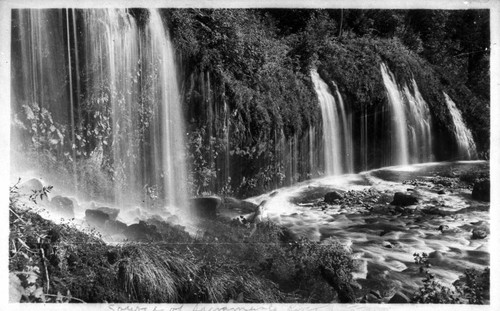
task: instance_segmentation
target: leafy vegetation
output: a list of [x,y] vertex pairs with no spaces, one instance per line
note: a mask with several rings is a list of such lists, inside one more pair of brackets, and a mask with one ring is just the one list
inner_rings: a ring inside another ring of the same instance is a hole
[[416,303],[436,303],[455,304],[459,303],[480,304],[489,304],[490,280],[490,271],[488,267],[482,272],[471,269],[466,270],[462,276],[456,281],[453,284],[456,290],[455,291],[443,285],[437,280],[435,275],[429,271],[430,266],[427,253],[414,253],[415,264],[419,265],[420,273],[425,274],[423,281],[423,285],[412,298],[412,301]]
[[[57,224],[44,219],[35,212],[40,207],[17,192],[17,185],[11,188],[9,252],[10,289],[15,301],[30,302],[226,302],[231,300],[242,302],[325,302],[343,298],[334,293],[340,288],[350,288],[353,263],[349,252],[332,239],[321,243],[304,240],[292,241],[284,228],[269,222],[260,223],[254,229],[222,220],[203,221],[199,234],[191,236],[178,226],[173,226],[158,220],[151,222],[159,233],[160,239],[150,243],[131,242],[118,246],[106,245],[95,230],[80,231],[70,222]],[[38,199],[43,195],[46,201],[47,188],[38,194]]]
[[[239,196],[248,196],[308,178],[314,173],[309,167],[309,155],[299,150],[296,154],[289,150],[308,143],[304,138],[313,127],[319,130],[320,114],[315,91],[309,76],[311,68],[317,68],[322,78],[330,84],[335,81],[353,117],[353,136],[356,147],[360,142],[362,116],[382,116],[387,98],[380,74],[380,63],[385,61],[395,74],[399,83],[411,85],[410,80],[415,79],[424,98],[429,104],[435,122],[433,132],[440,133],[435,141],[451,138],[452,122],[444,101],[443,89],[456,102],[473,134],[481,157],[489,158],[489,21],[487,11],[398,10],[244,9],[163,9],[160,14],[168,25],[178,55],[184,114],[188,123],[188,149],[190,153],[192,194],[230,192]],[[161,198],[162,186],[157,184],[160,173],[152,164],[151,157],[156,129],[151,126],[161,113],[155,89],[158,71],[145,69],[155,64],[139,63],[126,82],[133,89],[142,89],[138,94],[120,94],[108,78],[92,79],[94,72],[99,70],[99,62],[92,59],[87,69],[75,74],[83,86],[74,103],[72,121],[59,125],[43,103],[25,101],[16,105],[13,125],[20,130],[23,141],[31,141],[31,149],[46,158],[48,171],[64,170],[81,177],[64,182],[75,187],[83,184],[93,198],[113,195],[108,186],[102,192],[80,167],[87,167],[93,174],[99,172],[99,183],[120,185],[132,167],[141,167],[142,178],[135,186],[124,183],[124,191],[149,185],[156,187]],[[381,126],[369,125],[376,144],[368,150],[371,168],[383,165],[383,139],[386,135]],[[131,9],[130,13],[140,27],[144,27],[149,15],[146,9]],[[452,148],[435,148],[437,160],[453,158]],[[120,129],[126,124],[133,124],[133,129],[124,134]],[[357,170],[361,167],[360,157],[355,155]],[[121,120],[113,120],[112,113],[121,115]],[[128,106],[124,104],[129,96],[134,97]],[[140,200],[145,199],[138,190]]]
[[[175,43],[183,61],[184,94],[188,118],[192,132],[200,134],[203,126],[203,143],[206,149],[201,152],[207,165],[202,168],[195,164],[196,174],[206,174],[195,188],[205,188],[206,192],[217,192],[229,182],[238,195],[250,195],[283,185],[289,174],[279,160],[282,155],[276,146],[280,140],[290,141],[301,136],[311,126],[318,122],[319,113],[309,73],[311,67],[316,67],[325,81],[335,81],[353,113],[356,128],[363,112],[369,115],[381,114],[387,98],[380,74],[380,62],[387,63],[401,84],[411,85],[411,79],[415,79],[423,96],[430,106],[436,132],[448,133],[451,140],[453,127],[442,91],[446,92],[456,101],[473,133],[480,155],[488,158],[489,134],[488,74],[488,19],[484,12],[409,10],[296,10],[280,9],[262,10],[194,9],[175,9],[165,11]],[[306,159],[298,157],[299,180],[307,178]],[[381,166],[383,150],[372,150],[373,167]],[[438,158],[448,159],[454,156],[445,150],[436,150]],[[372,128],[373,135],[385,136]],[[219,163],[229,163],[229,168],[223,167]],[[204,184],[211,179],[211,189]],[[480,42],[475,49],[473,42]]]

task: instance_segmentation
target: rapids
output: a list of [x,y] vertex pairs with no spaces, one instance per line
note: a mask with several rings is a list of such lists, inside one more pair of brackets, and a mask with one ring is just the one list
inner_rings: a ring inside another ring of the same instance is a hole
[[[294,234],[318,241],[334,238],[351,249],[358,266],[353,276],[362,287],[379,288],[381,292],[393,292],[399,289],[411,295],[421,284],[423,277],[414,261],[413,254],[425,252],[429,254],[430,269],[442,284],[449,286],[467,269],[472,268],[481,270],[489,265],[488,238],[480,240],[471,240],[471,230],[478,226],[489,228],[488,204],[472,200],[469,189],[462,188],[448,189],[445,194],[438,194],[431,180],[444,172],[466,170],[488,165],[481,161],[451,162],[388,167],[360,173],[314,179],[294,186],[280,189],[272,195],[266,194],[248,199],[254,203],[259,204],[264,201],[265,217],[290,229]],[[406,192],[411,189],[410,193],[419,197],[419,204],[400,209],[389,204],[395,192]],[[347,202],[327,206],[322,202],[324,194],[334,190],[345,193],[344,198],[352,198]],[[444,212],[440,215],[420,213],[432,207],[437,207]],[[442,233],[439,226],[449,226]]]

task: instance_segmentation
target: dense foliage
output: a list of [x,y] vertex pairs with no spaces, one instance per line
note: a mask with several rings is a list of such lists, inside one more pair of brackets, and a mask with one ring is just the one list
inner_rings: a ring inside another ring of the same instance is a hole
[[453,284],[456,291],[454,291],[448,287],[443,285],[437,280],[435,275],[430,270],[430,266],[427,253],[414,253],[415,264],[419,265],[420,273],[424,274],[423,284],[412,298],[412,302],[419,303],[430,303],[453,304],[463,303],[476,304],[488,304],[490,297],[490,269],[487,267],[483,272],[472,269],[468,269]]
[[[335,80],[353,118],[353,135],[355,150],[360,144],[361,115],[380,115],[386,105],[387,99],[380,72],[380,63],[386,63],[402,86],[414,79],[430,107],[434,122],[435,144],[453,139],[451,117],[444,101],[443,90],[456,102],[472,132],[481,156],[488,157],[489,147],[489,17],[487,11],[396,10],[244,9],[164,9],[161,14],[170,31],[177,53],[184,112],[188,125],[187,141],[191,168],[190,181],[194,195],[209,193],[230,193],[240,196],[249,196],[315,176],[322,167],[310,167],[310,156],[297,148],[307,144],[308,130],[316,130],[321,138],[321,119],[315,91],[310,78],[310,69],[317,68],[322,78],[330,84]],[[124,185],[123,191],[149,186],[156,187],[161,174],[152,163],[155,128],[150,125],[162,113],[153,88],[157,72],[152,70],[147,77],[142,70],[155,64],[139,64],[127,83],[142,90],[129,106],[110,107],[112,97],[122,103],[128,94],[113,94],[112,81],[92,81],[92,71],[100,69],[97,61],[84,71],[72,74],[82,83],[81,93],[74,97],[74,121],[58,125],[43,104],[34,102],[18,103],[14,124],[20,128],[25,141],[32,140],[31,150],[58,164],[64,163],[65,170],[73,174],[84,166],[99,174],[99,182],[118,184],[132,168],[141,167],[142,179],[133,185]],[[388,134],[375,128],[368,128],[378,146],[369,150],[370,168],[383,166],[383,144],[377,142]],[[77,172],[78,180],[68,180],[65,184],[82,185],[92,193],[91,197],[111,195],[107,184],[104,191],[100,191],[92,179],[81,177],[84,172]],[[146,9],[134,9],[129,11],[139,27],[143,27],[149,17]],[[453,159],[453,148],[446,146],[436,152],[436,160]],[[120,132],[120,125],[132,124],[134,130],[126,133]],[[121,120],[114,123],[112,114],[120,114]],[[72,55],[78,53],[78,47],[70,45]],[[83,26],[76,24],[72,30],[78,33]],[[357,170],[361,169],[360,163],[354,163]]]
[[354,296],[346,296],[340,289],[350,288],[351,275],[354,265],[349,251],[333,239],[318,243],[303,239],[296,241],[291,240],[285,229],[269,222],[260,223],[254,228],[244,227],[222,220],[202,222],[198,236],[191,236],[180,227],[156,220],[149,221],[158,233],[155,241],[133,242],[115,246],[105,244],[98,232],[93,229],[78,230],[71,221],[59,225],[43,218],[37,213],[43,208],[34,201],[46,200],[51,188],[45,188],[26,198],[15,185],[11,188],[9,250],[10,292],[12,301],[31,302],[172,302],[267,302],[329,302],[336,299],[341,302],[353,302]]
[[[488,16],[486,11],[371,10],[303,10],[273,9],[269,10],[179,9],[165,12],[183,67],[184,96],[191,129],[199,130],[203,126],[205,133],[200,138],[208,149],[202,155],[207,166],[194,165],[195,174],[207,173],[213,181],[211,189],[205,188],[205,192],[217,192],[228,183],[241,194],[251,195],[255,189],[259,191],[282,185],[286,177],[277,180],[274,176],[287,174],[275,145],[282,139],[288,141],[301,136],[308,127],[318,122],[318,109],[309,75],[310,68],[317,67],[326,81],[335,80],[356,117],[360,112],[377,113],[387,100],[380,73],[380,63],[386,62],[401,83],[411,84],[410,79],[415,79],[423,96],[430,106],[438,132],[451,133],[453,126],[444,101],[443,91],[447,92],[457,103],[473,133],[480,153],[487,154],[489,147],[489,39]],[[232,171],[229,178],[218,163],[229,162]],[[451,154],[442,154],[447,159]],[[307,177],[300,174],[299,180]]]

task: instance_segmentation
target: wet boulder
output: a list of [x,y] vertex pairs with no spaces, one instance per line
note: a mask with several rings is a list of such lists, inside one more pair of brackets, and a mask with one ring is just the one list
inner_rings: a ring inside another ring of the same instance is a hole
[[255,212],[256,209],[258,205],[251,202],[235,199],[237,198],[228,197],[224,197],[223,202],[224,208],[242,213],[250,213]]
[[109,220],[105,222],[104,226],[104,230],[108,233],[112,235],[116,234],[120,234],[124,232],[127,228],[127,225],[124,223],[120,221],[116,220]]
[[486,238],[488,234],[486,230],[479,228],[474,228],[472,232],[472,239],[482,239]]
[[123,233],[128,240],[135,241],[152,241],[152,240],[156,241],[161,240],[161,234],[157,230],[156,225],[151,225],[143,221],[139,221],[139,223],[134,224],[130,225],[125,229]]
[[324,198],[324,202],[330,204],[334,204],[336,200],[342,200],[343,198],[343,196],[339,193],[336,191],[333,191],[326,193]]
[[110,215],[100,210],[94,209],[87,209],[85,212],[85,219],[89,225],[91,225],[99,227],[103,227],[105,223],[105,222],[110,220]]
[[446,261],[445,254],[439,251],[434,251],[428,254],[428,262],[434,266],[443,265],[445,262]]
[[439,231],[441,231],[441,233],[449,232],[450,231],[450,227],[447,225],[440,225],[438,228]]
[[60,216],[67,218],[74,218],[74,205],[73,200],[70,199],[66,197],[60,196],[55,196],[50,202],[47,207],[48,207],[49,211]]
[[394,195],[393,201],[390,203],[391,205],[402,206],[406,206],[413,205],[418,203],[418,199],[414,196],[412,195],[408,195],[401,192],[396,192]]
[[192,214],[197,217],[201,218],[210,219],[216,219],[218,210],[222,203],[221,197],[211,196],[206,197],[200,197],[191,199],[190,205]]
[[475,183],[473,187],[472,196],[473,199],[483,201],[490,201],[490,181],[489,179],[485,179]]
[[119,209],[107,207],[98,207],[94,209],[102,212],[108,215],[110,220],[116,220],[117,217],[120,211]]

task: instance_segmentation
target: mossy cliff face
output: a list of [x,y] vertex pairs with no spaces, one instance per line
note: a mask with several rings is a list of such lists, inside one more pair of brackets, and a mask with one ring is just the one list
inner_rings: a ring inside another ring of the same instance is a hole
[[[168,151],[173,151],[180,163],[184,162],[182,140],[188,144],[189,181],[194,194],[215,193],[249,196],[325,174],[328,170],[325,150],[330,151],[323,137],[335,137],[336,155],[350,153],[346,168],[335,173],[354,172],[388,165],[469,158],[461,155],[454,123],[461,110],[462,128],[470,127],[479,155],[487,157],[489,150],[489,18],[485,11],[357,10],[308,10],[172,9],[76,10],[68,15],[55,10],[20,10],[13,13],[12,49],[13,111],[13,139],[22,141],[20,152],[43,151],[52,157],[47,162],[64,163],[72,174],[82,175],[72,163],[92,160],[102,177],[130,192],[145,186],[156,189],[161,198],[173,197],[164,193],[183,193],[189,191],[167,191],[166,181],[175,174],[167,173]],[[432,145],[432,156],[418,157],[402,162],[394,161],[393,151],[411,141],[412,152],[420,147],[422,140],[408,139],[399,145],[394,133],[418,136],[415,119],[428,120],[432,126],[426,142]],[[426,111],[422,115],[411,113],[410,100],[400,104],[407,112],[408,125],[401,117],[397,131],[382,68],[392,76],[392,89],[420,95]],[[320,93],[343,101],[342,116],[342,134],[332,135],[322,133],[326,127],[315,82],[322,86]],[[38,25],[53,35],[44,40],[30,42],[24,34],[36,30],[30,25]],[[38,71],[59,68],[48,73],[67,77],[65,82],[43,81]],[[46,46],[50,57],[34,63],[25,51],[40,53]],[[94,53],[96,41],[101,46],[114,46],[119,53]],[[113,34],[103,36],[101,14],[114,28]],[[128,28],[127,44],[120,47],[114,37],[122,36],[125,23]],[[342,136],[350,138],[348,149],[338,143]],[[459,109],[451,115],[447,95]],[[170,81],[170,91],[158,81]],[[134,193],[139,203],[143,195],[140,190]],[[47,17],[57,17],[58,23],[49,23]],[[167,140],[163,130],[173,134],[174,138]],[[109,64],[108,69],[96,70],[103,64]],[[22,77],[34,75],[32,83]],[[29,23],[23,22],[25,16],[34,19]],[[311,71],[319,73],[312,82]],[[167,141],[178,144],[165,148]],[[152,32],[163,40],[152,39]],[[63,33],[71,33],[69,42]],[[174,48],[165,48],[171,40]],[[116,68],[121,74],[110,74]]]
[[[336,84],[352,116],[355,171],[392,164],[386,157],[391,129],[387,109],[388,101],[380,67],[383,62],[393,72],[400,87],[407,84],[411,89],[413,79],[429,108],[432,121],[433,160],[447,160],[456,158],[457,148],[453,132],[453,123],[443,92],[449,94],[462,112],[466,123],[471,129],[480,153],[488,150],[489,106],[484,96],[479,96],[447,72],[444,66],[434,65],[424,58],[429,51],[408,43],[413,42],[399,32],[367,35],[359,33],[359,29],[346,24],[340,30],[333,11],[313,10],[294,10],[282,12],[258,10],[171,10],[165,12],[179,55],[184,105],[191,136],[190,145],[192,157],[193,182],[198,193],[225,191],[248,195],[313,177],[325,168],[317,159],[322,147],[321,113],[310,75],[311,68],[317,68],[322,79],[334,90]],[[283,17],[288,14],[295,18],[301,17],[304,21],[294,28],[286,27]],[[368,146],[362,146],[362,131],[370,133]]]

